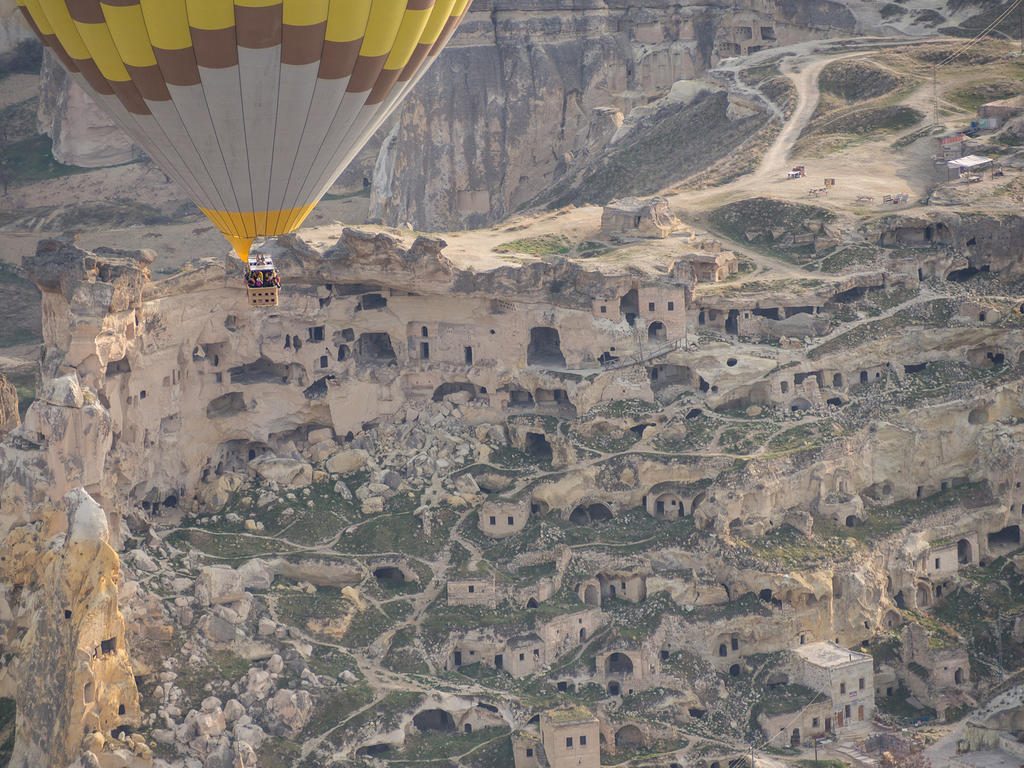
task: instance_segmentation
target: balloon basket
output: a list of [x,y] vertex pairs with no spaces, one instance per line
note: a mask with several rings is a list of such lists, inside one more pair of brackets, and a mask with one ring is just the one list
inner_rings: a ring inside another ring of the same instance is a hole
[[279,289],[274,285],[269,287],[251,287],[247,288],[248,299],[251,307],[274,307],[278,306],[278,299]]

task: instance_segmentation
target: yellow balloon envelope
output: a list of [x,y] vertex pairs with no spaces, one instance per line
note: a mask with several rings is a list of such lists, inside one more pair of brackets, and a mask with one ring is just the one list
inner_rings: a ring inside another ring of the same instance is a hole
[[73,75],[171,178],[180,184],[244,259],[254,238],[284,234],[297,229],[337,177],[435,59],[468,10],[471,0],[16,0],[33,29]]

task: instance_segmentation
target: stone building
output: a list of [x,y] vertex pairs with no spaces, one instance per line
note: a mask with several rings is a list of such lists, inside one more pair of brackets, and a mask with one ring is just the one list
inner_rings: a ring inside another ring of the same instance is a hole
[[826,699],[818,699],[798,708],[794,711],[789,711],[770,714],[761,713],[758,717],[758,722],[773,747],[800,746],[812,739],[821,737],[833,732],[834,723],[833,703]]
[[799,646],[794,651],[794,681],[829,697],[831,703],[833,724],[836,730],[869,724],[873,717],[875,708],[875,693],[873,675],[873,660],[870,655],[848,650],[831,642],[817,642]]
[[520,677],[538,672],[566,652],[587,641],[601,625],[602,617],[601,611],[593,608],[586,609],[554,617],[539,623],[532,631],[506,636],[492,630],[475,630],[458,634],[455,638],[445,665],[448,669],[478,663],[482,666],[505,671],[514,677]]
[[673,214],[666,199],[660,197],[644,198],[623,198],[609,202],[604,208],[602,216],[601,230],[603,234],[632,237],[655,238],[666,238],[680,227],[681,223]]
[[984,127],[996,128],[1008,119],[1024,114],[1024,95],[1018,95],[1009,98],[986,103],[980,106],[977,111],[978,122],[989,121]]
[[546,760],[539,732],[533,728],[513,732],[511,738],[515,768],[542,768],[541,759]]
[[602,572],[597,574],[602,599],[616,598],[634,603],[642,602],[646,597],[647,593],[646,582],[649,572],[645,570],[641,572]]
[[540,736],[546,759],[546,765],[552,768],[600,768],[600,724],[598,718],[581,706],[543,713],[540,720]]
[[719,282],[738,272],[738,261],[734,253],[727,251],[722,251],[715,253],[688,253],[685,258],[693,267],[697,282]]
[[478,512],[478,527],[485,535],[495,538],[503,538],[514,535],[524,529],[529,519],[529,505],[525,503],[501,504],[488,502],[483,505]]
[[597,673],[596,681],[613,696],[628,695],[655,687],[659,684],[661,672],[659,655],[651,642],[638,643],[614,638],[609,641],[604,649],[596,654],[595,658]]
[[957,133],[953,135],[940,137],[937,139],[939,152],[938,155],[942,160],[951,160],[961,158],[967,154],[966,146],[967,138],[964,134]]
[[495,575],[473,578],[450,579],[447,583],[447,605],[484,606],[493,609],[497,603],[497,589]]
[[[952,642],[943,643],[940,638],[932,638],[922,626],[910,623],[906,625],[901,634],[902,648],[901,656],[905,664],[901,678],[911,693],[923,703],[935,709],[941,718],[946,709],[971,701],[968,696],[971,688],[970,662],[967,651],[963,646]],[[927,670],[927,674],[922,674],[920,670]]]

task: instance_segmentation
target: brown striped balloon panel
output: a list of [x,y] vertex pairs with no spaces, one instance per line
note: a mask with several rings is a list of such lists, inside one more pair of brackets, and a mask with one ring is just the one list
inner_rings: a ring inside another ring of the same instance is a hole
[[437,57],[469,9],[470,0],[58,0],[16,0],[32,28],[73,76],[170,177],[179,183],[244,258],[254,237],[283,234],[298,227],[337,177]]

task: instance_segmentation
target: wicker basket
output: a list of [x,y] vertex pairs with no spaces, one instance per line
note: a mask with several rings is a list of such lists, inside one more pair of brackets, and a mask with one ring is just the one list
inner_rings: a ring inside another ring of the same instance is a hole
[[279,288],[276,286],[265,286],[261,287],[247,287],[247,293],[250,306],[255,307],[274,307],[278,306],[278,298]]

